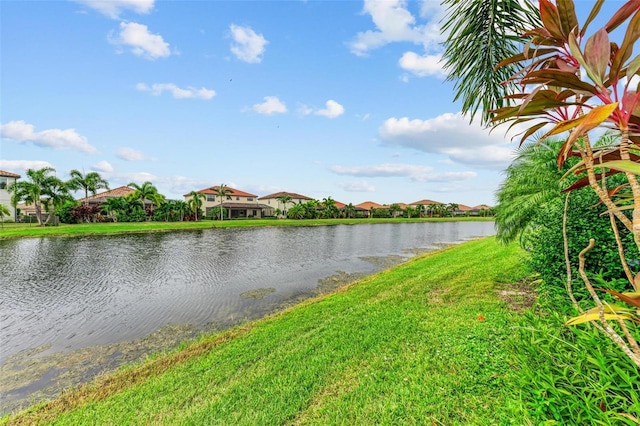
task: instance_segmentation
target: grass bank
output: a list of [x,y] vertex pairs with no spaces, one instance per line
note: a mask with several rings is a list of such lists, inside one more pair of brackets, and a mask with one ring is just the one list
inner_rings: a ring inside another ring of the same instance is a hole
[[431,218],[409,219],[402,218],[386,219],[371,218],[367,219],[324,219],[302,220],[280,219],[281,220],[267,219],[212,221],[208,220],[197,222],[153,222],[119,223],[71,224],[63,224],[56,226],[39,227],[35,224],[22,224],[6,223],[0,230],[0,239],[22,237],[61,236],[78,236],[100,234],[107,234],[153,232],[162,232],[186,230],[218,228],[241,227],[286,226],[313,226],[372,223],[384,223],[460,221],[490,221],[494,218],[466,217],[459,218]]
[[50,424],[69,425],[102,424],[322,424],[406,424],[467,425],[524,424],[523,413],[514,397],[510,345],[521,316],[500,299],[498,290],[522,279],[526,273],[520,261],[523,254],[517,246],[503,247],[489,237],[416,258],[398,267],[374,275],[331,294],[311,300],[267,318],[193,342],[172,353],[156,356],[140,365],[128,367],[27,412],[1,420],[1,424]]

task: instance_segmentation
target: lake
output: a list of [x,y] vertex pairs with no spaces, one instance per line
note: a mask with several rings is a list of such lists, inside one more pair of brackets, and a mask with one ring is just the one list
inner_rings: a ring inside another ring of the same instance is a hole
[[0,247],[0,412],[6,412],[58,394],[61,388],[81,383],[104,371],[110,371],[122,364],[142,359],[147,354],[172,348],[181,342],[205,332],[217,331],[267,314],[305,299],[334,289],[351,281],[397,264],[423,252],[495,233],[493,222],[427,222],[421,223],[370,224],[300,227],[233,228],[163,233],[2,240]]

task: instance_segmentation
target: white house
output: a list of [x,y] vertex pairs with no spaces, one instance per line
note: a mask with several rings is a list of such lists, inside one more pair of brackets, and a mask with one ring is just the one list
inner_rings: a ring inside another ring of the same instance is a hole
[[15,208],[11,205],[11,195],[7,189],[9,185],[18,180],[21,176],[17,174],[1,170],[0,171],[0,204],[4,205],[8,207],[10,212],[10,218],[15,221],[17,219],[16,212]]

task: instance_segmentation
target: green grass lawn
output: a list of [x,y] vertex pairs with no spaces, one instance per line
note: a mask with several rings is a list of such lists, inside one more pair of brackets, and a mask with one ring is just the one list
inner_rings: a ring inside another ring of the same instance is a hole
[[312,220],[270,219],[212,221],[208,220],[196,222],[152,222],[118,223],[72,224],[61,224],[57,226],[40,227],[36,224],[27,224],[5,223],[0,229],[0,239],[6,238],[52,236],[70,236],[98,234],[149,232],[158,232],[214,228],[277,226],[309,226],[370,223],[390,223],[440,221],[490,221],[494,218],[466,217],[458,218],[431,218],[409,219],[400,218],[388,219],[316,219]]
[[417,258],[395,268],[368,277],[331,294],[313,299],[274,315],[188,344],[170,354],[158,355],[137,366],[128,367],[84,387],[64,394],[61,398],[0,422],[4,424],[113,425],[135,424],[198,425],[276,425],[280,424],[355,425],[489,425],[526,423],[513,380],[517,366],[511,365],[514,329],[522,317],[497,296],[499,290],[526,277],[520,258],[525,254],[515,245],[504,247],[487,237]]

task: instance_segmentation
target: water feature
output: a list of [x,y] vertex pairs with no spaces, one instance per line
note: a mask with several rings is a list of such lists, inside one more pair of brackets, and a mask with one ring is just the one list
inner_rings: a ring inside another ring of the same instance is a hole
[[494,222],[442,222],[436,223],[364,224],[314,227],[227,228],[184,232],[62,238],[17,239],[0,241],[0,409],[5,412],[25,404],[56,395],[62,387],[79,383],[121,364],[139,359],[148,353],[169,348],[204,331],[218,330],[255,318],[360,277],[399,263],[420,252],[494,233]]

